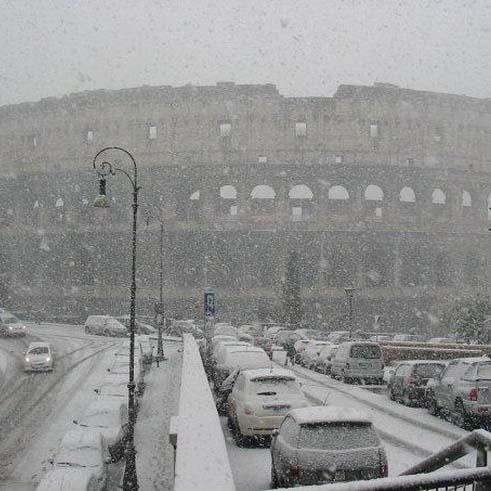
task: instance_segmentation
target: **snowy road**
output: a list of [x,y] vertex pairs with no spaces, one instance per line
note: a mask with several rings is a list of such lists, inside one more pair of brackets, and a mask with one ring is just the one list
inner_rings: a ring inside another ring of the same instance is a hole
[[[34,484],[40,479],[49,465],[49,461],[66,431],[73,428],[73,421],[80,417],[93,396],[93,389],[104,374],[109,363],[109,348],[122,341],[116,339],[85,335],[81,326],[43,324],[29,326],[29,334],[24,338],[2,338],[1,347],[4,375],[0,381],[0,489],[34,489]],[[23,355],[29,343],[37,340],[50,341],[54,352],[55,370],[51,373],[25,373],[22,368]]]
[[[358,408],[370,415],[381,437],[388,456],[390,475],[397,475],[434,452],[449,445],[467,432],[447,422],[430,415],[422,408],[409,408],[389,400],[385,394],[375,394],[361,387],[351,386],[333,380],[329,377],[299,367],[295,370],[304,391],[314,405],[325,401],[326,404]],[[233,474],[238,491],[248,491],[269,489],[270,481],[270,455],[268,447],[250,448],[237,448],[226,423],[226,418],[221,418]],[[452,468],[460,468],[474,465],[474,455],[459,460]]]

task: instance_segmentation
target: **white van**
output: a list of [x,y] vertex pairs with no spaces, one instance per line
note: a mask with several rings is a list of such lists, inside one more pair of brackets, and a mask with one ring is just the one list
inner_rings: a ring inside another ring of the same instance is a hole
[[347,383],[351,382],[355,379],[375,383],[382,384],[384,372],[383,352],[380,345],[374,342],[354,341],[351,341],[340,344],[331,363],[331,376],[342,380]]

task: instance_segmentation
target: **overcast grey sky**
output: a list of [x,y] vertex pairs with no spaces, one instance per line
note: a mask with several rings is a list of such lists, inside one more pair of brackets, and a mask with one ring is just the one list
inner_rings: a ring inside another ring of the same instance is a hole
[[218,81],[234,81],[238,83],[275,83],[284,95],[332,95],[340,83],[371,84],[375,81],[388,82],[411,88],[457,93],[491,98],[491,1],[437,0],[262,0],[0,0],[0,105],[90,89],[131,87],[145,84],[154,85],[214,84]]

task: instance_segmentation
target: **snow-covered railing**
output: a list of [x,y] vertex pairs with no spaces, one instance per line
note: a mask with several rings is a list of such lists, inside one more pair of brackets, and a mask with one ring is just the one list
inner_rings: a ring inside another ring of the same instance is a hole
[[224,436],[203,365],[197,344],[191,334],[183,334],[183,355],[180,400],[177,421],[177,444],[175,466],[175,491],[194,491],[200,489],[212,489],[216,491],[234,491],[235,487],[228,457]]

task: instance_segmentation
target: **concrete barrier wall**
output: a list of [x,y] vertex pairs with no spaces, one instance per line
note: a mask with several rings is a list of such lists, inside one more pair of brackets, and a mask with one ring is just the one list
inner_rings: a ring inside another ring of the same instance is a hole
[[235,487],[223,433],[210,388],[206,376],[197,344],[191,334],[184,334],[183,339],[183,355],[181,387],[177,425],[177,442],[175,472],[175,491],[194,491],[198,489],[212,489],[216,491],[234,491]]

